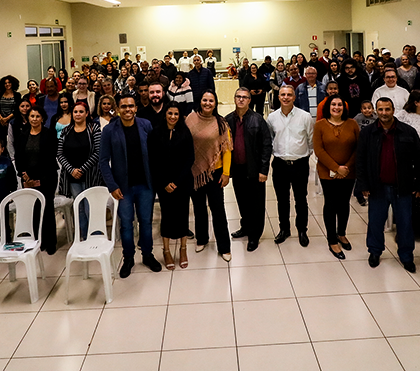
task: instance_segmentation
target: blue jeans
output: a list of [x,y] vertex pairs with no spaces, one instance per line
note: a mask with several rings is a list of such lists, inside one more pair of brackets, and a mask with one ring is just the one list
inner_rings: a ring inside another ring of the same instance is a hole
[[369,218],[367,237],[367,245],[369,253],[380,255],[385,248],[384,233],[384,228],[388,215],[389,206],[392,205],[398,236],[398,253],[401,263],[413,262],[413,252],[415,247],[413,227],[412,226],[412,195],[399,196],[396,190],[393,186],[384,185],[382,189],[376,194],[369,196],[368,212]]
[[[79,205],[79,216],[80,234],[82,239],[85,240],[87,239],[89,209],[89,205],[86,199],[83,199]],[[74,199],[82,192],[86,189],[86,182],[70,182],[70,190],[71,194]]]
[[121,227],[120,231],[124,257],[130,258],[134,257],[135,250],[133,226],[134,216],[134,206],[135,208],[139,224],[139,235],[140,233],[138,244],[141,248],[142,254],[144,256],[150,255],[152,252],[153,243],[152,236],[152,218],[154,199],[154,193],[146,184],[141,184],[130,187],[128,191],[122,195],[125,198],[119,201],[118,214],[121,220]]

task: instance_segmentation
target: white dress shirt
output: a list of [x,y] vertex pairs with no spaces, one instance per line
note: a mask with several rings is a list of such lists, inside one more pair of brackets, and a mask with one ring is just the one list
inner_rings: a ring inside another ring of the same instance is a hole
[[273,140],[273,155],[287,161],[292,161],[312,155],[313,149],[313,123],[311,115],[303,110],[296,107],[293,107],[292,111],[286,116],[282,112],[281,108],[270,114],[267,119],[267,124]]

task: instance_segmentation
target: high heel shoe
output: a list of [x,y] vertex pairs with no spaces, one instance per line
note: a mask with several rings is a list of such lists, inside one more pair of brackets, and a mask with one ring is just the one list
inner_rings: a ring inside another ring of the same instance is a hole
[[334,255],[333,256],[337,258],[337,259],[344,260],[346,258],[344,252],[342,251],[338,252],[338,253],[333,250],[330,244],[329,246],[328,244],[330,252]]
[[181,246],[180,249],[180,257],[179,264],[182,269],[184,269],[188,267],[187,249],[187,247],[185,246]]
[[174,260],[173,259],[171,253],[169,249],[167,250],[163,249],[163,254],[165,263],[165,267],[169,270],[174,270],[175,268]]

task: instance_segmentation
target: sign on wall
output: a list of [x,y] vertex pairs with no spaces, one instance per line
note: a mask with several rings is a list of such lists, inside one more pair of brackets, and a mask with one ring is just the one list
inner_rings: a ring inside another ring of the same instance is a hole
[[140,59],[143,61],[147,60],[146,59],[146,47],[144,46],[137,46],[137,54],[140,54]]

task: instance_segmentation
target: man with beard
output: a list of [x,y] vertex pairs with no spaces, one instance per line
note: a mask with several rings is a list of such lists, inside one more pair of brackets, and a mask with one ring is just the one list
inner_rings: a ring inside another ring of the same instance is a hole
[[311,52],[310,55],[310,61],[308,62],[308,66],[314,67],[316,69],[317,73],[316,80],[320,81],[321,82],[323,78],[327,71],[323,63],[318,60],[317,53],[315,52]]
[[357,115],[360,111],[361,102],[365,100],[370,100],[372,95],[371,86],[367,77],[359,68],[357,63],[354,59],[350,58],[342,62],[341,71],[341,75],[337,78],[340,94],[349,105],[349,117],[352,118]]
[[146,119],[151,122],[153,128],[156,128],[160,123],[163,117],[163,111],[162,111],[164,99],[164,93],[162,84],[159,82],[154,82],[149,85],[149,102],[151,103],[137,112],[137,117]]

